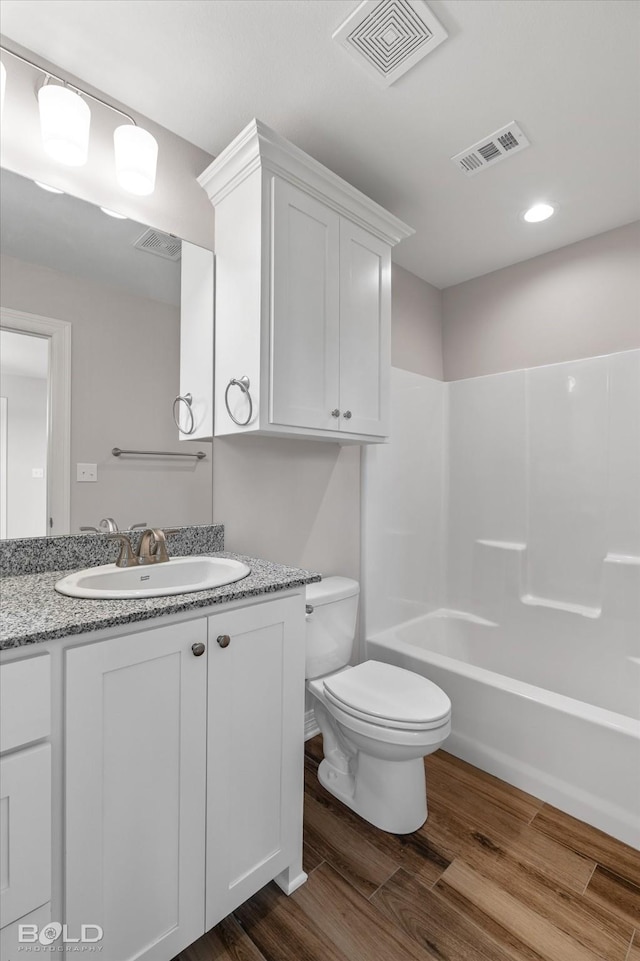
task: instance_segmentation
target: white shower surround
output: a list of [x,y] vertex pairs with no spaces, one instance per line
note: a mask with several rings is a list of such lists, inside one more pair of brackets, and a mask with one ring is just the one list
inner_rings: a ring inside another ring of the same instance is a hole
[[640,848],[637,808],[640,786],[640,350],[446,384],[394,368],[392,382],[393,418],[391,444],[365,452],[363,512],[363,609],[367,656],[417,669],[444,687],[453,701],[453,730],[448,750]]

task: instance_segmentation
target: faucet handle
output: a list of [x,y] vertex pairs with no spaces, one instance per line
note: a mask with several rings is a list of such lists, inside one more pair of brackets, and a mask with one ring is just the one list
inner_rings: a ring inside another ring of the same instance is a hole
[[140,529],[142,530],[147,529],[147,522],[137,522],[129,525],[128,530],[132,531],[133,530]]
[[158,528],[153,528],[152,532],[155,543],[155,547],[154,554],[156,562],[160,563],[168,561],[170,558],[167,550],[166,535],[171,533],[171,531]]
[[111,533],[107,534],[107,539],[112,540],[116,540],[120,542],[120,553],[116,561],[116,565],[123,568],[137,566],[138,560],[133,550],[130,540],[125,534],[119,532],[117,533]]
[[165,531],[159,528],[148,528],[143,531],[138,548],[138,561],[140,564],[161,563],[169,560],[166,543]]
[[118,525],[112,517],[108,517],[101,519],[99,526],[101,530],[110,534],[113,533],[118,533],[119,531]]

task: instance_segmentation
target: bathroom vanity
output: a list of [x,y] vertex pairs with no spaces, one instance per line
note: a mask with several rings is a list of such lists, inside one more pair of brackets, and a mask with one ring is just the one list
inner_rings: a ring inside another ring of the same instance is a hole
[[[66,938],[80,938],[83,928],[102,947],[102,956],[110,961],[133,958],[168,961],[273,878],[289,893],[302,883],[302,823],[304,679],[304,585],[319,576],[243,557],[252,569],[247,579],[208,591],[143,600],[107,602],[64,598],[52,589],[60,571],[5,579],[5,605],[11,607],[0,653],[0,682],[2,686],[2,839],[9,865],[2,895],[2,961],[17,961],[18,925],[66,924]],[[39,624],[25,630],[34,591],[39,599]]]

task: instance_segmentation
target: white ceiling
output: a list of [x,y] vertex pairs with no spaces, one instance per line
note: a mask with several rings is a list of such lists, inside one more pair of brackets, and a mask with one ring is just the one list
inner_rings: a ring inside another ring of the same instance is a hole
[[[2,0],[2,33],[215,155],[254,117],[259,118],[417,229],[394,253],[395,261],[437,286],[446,287],[640,218],[640,0],[433,0],[428,4],[449,33],[448,39],[389,89],[381,89],[330,39],[333,31],[356,5],[354,0],[23,0]],[[533,146],[470,179],[459,172],[448,158],[514,119],[521,127]],[[525,225],[518,215],[541,198],[559,205],[556,216],[543,224]]]

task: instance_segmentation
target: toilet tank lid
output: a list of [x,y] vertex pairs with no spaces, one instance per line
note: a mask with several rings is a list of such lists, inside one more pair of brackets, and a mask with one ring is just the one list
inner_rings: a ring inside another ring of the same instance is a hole
[[306,601],[315,606],[329,603],[357,595],[359,591],[359,584],[355,579],[339,576],[329,576],[324,578],[319,582],[308,584],[306,588]]

